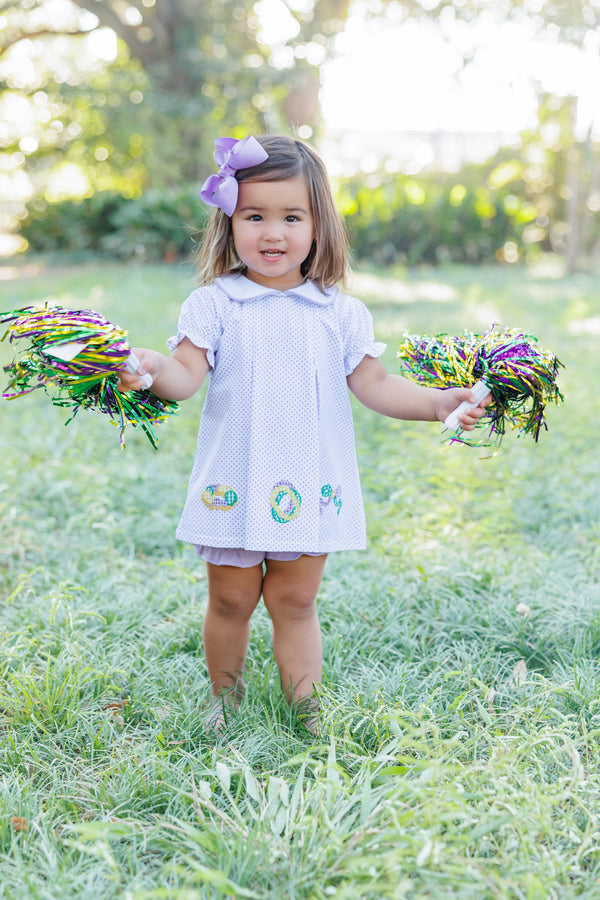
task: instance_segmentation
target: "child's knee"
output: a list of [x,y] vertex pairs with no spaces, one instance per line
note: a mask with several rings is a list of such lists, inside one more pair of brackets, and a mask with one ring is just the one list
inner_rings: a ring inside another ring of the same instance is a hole
[[266,591],[264,595],[264,603],[271,617],[295,619],[310,618],[316,614],[317,600],[316,596],[311,588],[293,584],[275,591]]
[[251,616],[259,601],[259,596],[240,589],[229,589],[209,593],[209,612],[221,617],[230,618],[246,619]]
[[221,567],[208,565],[208,612],[221,617],[245,619],[249,618],[259,602],[262,589],[262,566],[247,568]]

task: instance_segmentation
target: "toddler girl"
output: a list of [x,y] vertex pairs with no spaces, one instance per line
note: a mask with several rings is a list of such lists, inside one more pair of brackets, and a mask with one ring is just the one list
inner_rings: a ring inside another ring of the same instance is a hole
[[[195,394],[207,375],[211,376],[200,424],[196,456],[177,537],[193,544],[208,566],[208,605],[204,621],[204,647],[215,703],[206,724],[218,733],[242,698],[242,679],[251,615],[262,597],[272,621],[274,654],[288,701],[303,701],[309,712],[307,725],[316,726],[314,688],[321,680],[322,650],[316,600],[328,552],[365,548],[365,525],[355,451],[349,388],[359,401],[377,412],[395,418],[443,421],[471,393],[465,389],[435,390],[388,373],[379,358],[386,346],[374,341],[371,316],[362,303],[337,289],[347,272],[347,243],[322,161],[306,143],[280,136],[217,139],[215,158],[221,169],[205,183],[201,197],[215,208],[205,234],[200,262],[200,285],[182,305],[177,335],[169,340],[170,358],[152,350],[136,349],[141,365],[137,375],[120,374],[124,389],[142,388],[141,375],[151,373],[154,393],[163,398],[181,401]],[[460,414],[460,425],[469,431],[484,412],[483,405]]]

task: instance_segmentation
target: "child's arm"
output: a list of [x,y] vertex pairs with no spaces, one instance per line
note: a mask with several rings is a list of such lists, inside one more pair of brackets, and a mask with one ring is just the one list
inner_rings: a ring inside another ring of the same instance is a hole
[[[464,400],[472,399],[470,389],[456,388],[441,390],[426,387],[410,381],[401,376],[388,373],[381,360],[366,355],[359,364],[347,378],[349,388],[359,401],[369,408],[384,415],[400,419],[444,422],[448,415]],[[460,426],[466,430],[471,430],[485,411],[484,406],[492,398],[488,397],[482,405],[466,410],[459,415]]]
[[132,374],[122,369],[119,373],[118,387],[123,391],[143,389],[144,385],[142,376],[149,373],[153,378],[151,391],[161,398],[177,401],[188,399],[199,389],[209,370],[209,366],[205,349],[198,348],[185,336],[170,357],[153,350],[141,348],[133,349],[140,363],[137,373]]

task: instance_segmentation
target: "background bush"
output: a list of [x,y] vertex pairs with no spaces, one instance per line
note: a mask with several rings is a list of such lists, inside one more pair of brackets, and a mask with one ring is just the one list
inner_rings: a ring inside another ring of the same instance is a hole
[[514,261],[532,249],[525,241],[525,227],[536,219],[536,211],[516,185],[508,184],[498,189],[491,186],[483,173],[473,169],[456,174],[421,176],[417,179],[411,176],[374,177],[370,183],[346,182],[341,193],[341,204],[349,231],[352,250],[358,260],[369,260],[381,265],[398,263],[417,264],[435,264],[449,262],[484,263],[506,258],[505,245],[509,244],[509,261]]
[[195,189],[182,189],[178,191],[150,191],[135,199],[127,199],[114,192],[101,192],[80,201],[66,201],[59,203],[39,203],[31,209],[21,231],[32,250],[40,252],[66,251],[70,253],[91,252],[103,252],[122,259],[167,260],[189,254],[193,247],[196,234],[204,225],[208,212]]
[[[564,201],[539,174],[540,169],[517,158],[507,149],[484,164],[470,164],[456,173],[421,173],[417,176],[383,172],[343,179],[336,186],[338,203],[346,220],[355,259],[380,265],[403,264],[473,263],[531,261],[542,251],[564,251],[565,218]],[[167,260],[189,255],[209,212],[195,187],[173,191],[150,191],[135,199],[126,199],[115,193],[97,193],[87,200],[34,204],[21,232],[34,251],[103,252],[122,259]]]

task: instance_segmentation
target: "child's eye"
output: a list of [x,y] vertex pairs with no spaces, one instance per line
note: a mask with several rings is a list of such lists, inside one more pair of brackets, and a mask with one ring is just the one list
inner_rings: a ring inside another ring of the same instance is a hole
[[290,222],[295,222],[300,221],[299,218],[295,215],[290,215],[286,217],[285,221]]
[[248,217],[248,221],[261,221],[262,217],[258,214],[253,214]]

